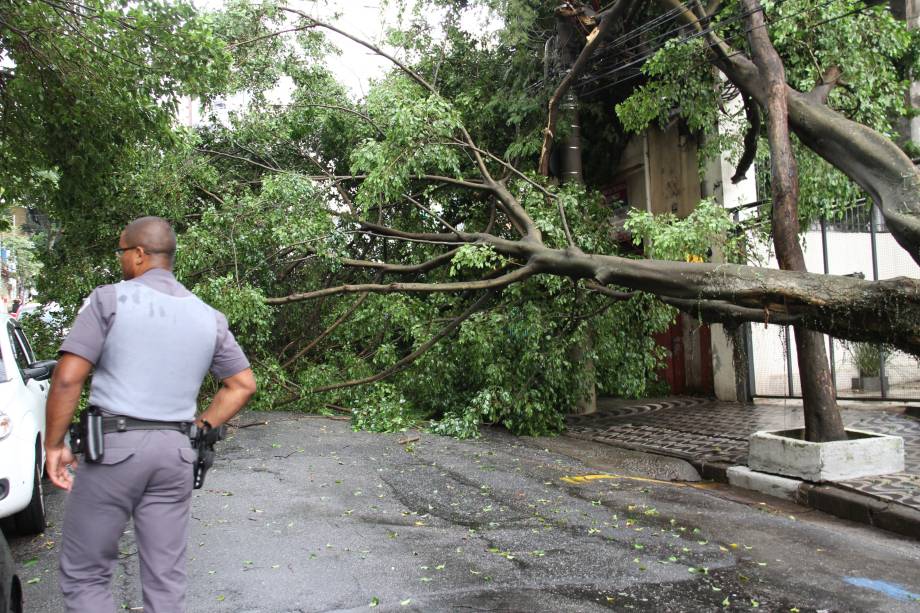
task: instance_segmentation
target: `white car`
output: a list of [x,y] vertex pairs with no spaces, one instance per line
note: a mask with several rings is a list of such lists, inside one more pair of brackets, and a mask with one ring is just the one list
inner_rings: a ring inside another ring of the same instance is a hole
[[22,534],[37,534],[45,529],[45,519],[42,486],[42,475],[44,463],[45,409],[51,376],[57,360],[37,361],[30,345],[18,321],[5,314],[0,314],[0,409],[0,518],[4,528]]

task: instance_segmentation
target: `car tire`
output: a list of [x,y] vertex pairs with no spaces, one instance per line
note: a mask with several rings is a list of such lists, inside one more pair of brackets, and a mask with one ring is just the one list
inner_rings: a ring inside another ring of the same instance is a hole
[[0,613],[24,613],[21,583],[17,575],[13,575],[10,579],[9,585],[5,586],[8,590],[3,594],[9,596],[9,601],[0,603]]
[[22,587],[8,543],[4,534],[0,534],[0,613],[23,613],[23,604]]
[[46,524],[42,484],[42,472],[43,466],[40,441],[36,445],[33,473],[33,484],[32,497],[27,507],[14,516],[16,532],[22,535],[32,535],[41,533],[45,530]]

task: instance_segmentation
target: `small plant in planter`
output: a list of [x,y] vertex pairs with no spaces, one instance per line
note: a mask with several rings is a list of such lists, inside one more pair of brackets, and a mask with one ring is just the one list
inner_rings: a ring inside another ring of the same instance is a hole
[[847,350],[851,355],[859,373],[859,377],[852,379],[852,389],[856,390],[873,391],[881,391],[881,366],[883,362],[887,363],[891,354],[881,345],[871,343],[856,342],[847,344]]

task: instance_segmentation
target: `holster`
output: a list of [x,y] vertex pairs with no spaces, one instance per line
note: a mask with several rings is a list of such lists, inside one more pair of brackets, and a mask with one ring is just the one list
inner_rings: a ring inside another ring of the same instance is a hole
[[197,457],[193,467],[193,489],[201,489],[207,472],[213,463],[215,455],[214,445],[224,438],[226,428],[223,424],[217,428],[213,428],[206,421],[202,427],[192,424],[189,434],[192,448],[197,449]]
[[71,450],[75,453],[82,453],[86,462],[97,463],[103,459],[104,451],[104,435],[108,433],[123,432],[137,430],[173,430],[188,434],[193,423],[187,422],[159,421],[133,418],[122,415],[105,415],[101,409],[91,405],[81,414],[79,422],[70,426]]
[[85,462],[92,463],[100,463],[104,456],[103,415],[101,410],[96,407],[89,407],[81,414],[79,422],[71,425],[69,429],[70,435],[70,444],[73,453],[83,453]]

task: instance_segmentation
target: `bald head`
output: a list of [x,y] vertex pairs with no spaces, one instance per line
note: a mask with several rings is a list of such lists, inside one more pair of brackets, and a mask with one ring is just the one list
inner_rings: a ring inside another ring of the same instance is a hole
[[176,248],[176,235],[168,221],[162,218],[153,216],[140,217],[128,224],[123,232],[123,236],[126,246],[134,247],[139,246],[154,259],[162,258],[172,266]]

